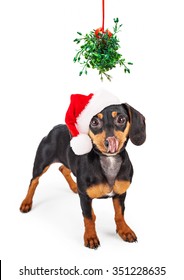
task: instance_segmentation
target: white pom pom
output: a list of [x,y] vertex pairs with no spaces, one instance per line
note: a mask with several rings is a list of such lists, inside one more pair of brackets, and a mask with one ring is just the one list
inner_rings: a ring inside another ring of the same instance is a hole
[[90,138],[87,134],[80,134],[77,136],[72,138],[70,142],[70,145],[73,151],[76,155],[81,155],[86,154],[90,152],[93,146],[92,147],[92,142]]

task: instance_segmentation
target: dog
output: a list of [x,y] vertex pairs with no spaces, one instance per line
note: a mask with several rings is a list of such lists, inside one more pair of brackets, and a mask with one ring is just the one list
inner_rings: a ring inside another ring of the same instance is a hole
[[[124,212],[125,208],[124,204],[127,190],[131,183],[133,175],[133,168],[127,152],[125,148],[129,139],[134,144],[138,146],[144,143],[146,138],[146,132],[145,117],[138,111],[126,103],[115,105],[109,105],[92,117],[89,126],[88,135],[92,142],[92,149],[89,153],[81,155],[76,155],[70,146],[71,135],[68,127],[64,124],[55,126],[49,133],[40,143],[37,150],[33,170],[33,176],[31,180],[27,194],[20,207],[20,211],[24,213],[29,212],[32,207],[33,196],[36,188],[39,182],[40,177],[46,172],[51,164],[57,162],[62,164],[58,169],[64,176],[69,186],[74,193],[78,193],[83,214],[85,231],[84,232],[84,245],[92,249],[97,249],[100,243],[95,227],[95,215],[92,206],[92,200],[95,198],[106,198],[111,197],[113,202],[115,213],[116,231],[123,240],[129,242],[136,242],[137,238],[135,232],[125,223]],[[76,184],[71,176],[71,172],[76,178]]]

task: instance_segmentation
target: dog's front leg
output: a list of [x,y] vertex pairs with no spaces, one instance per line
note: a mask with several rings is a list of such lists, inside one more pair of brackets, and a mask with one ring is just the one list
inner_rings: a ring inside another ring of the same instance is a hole
[[135,234],[132,230],[126,223],[124,217],[124,211],[125,209],[124,202],[126,195],[126,191],[124,194],[117,196],[113,197],[113,203],[115,211],[115,216],[116,228],[117,226],[116,230],[119,235],[124,241],[131,242],[136,242],[137,240],[137,238]]
[[96,233],[95,224],[96,217],[92,208],[92,199],[91,199],[85,195],[80,194],[80,201],[83,215],[84,219],[85,232],[84,233],[84,245],[92,249],[97,249],[100,244],[99,240]]

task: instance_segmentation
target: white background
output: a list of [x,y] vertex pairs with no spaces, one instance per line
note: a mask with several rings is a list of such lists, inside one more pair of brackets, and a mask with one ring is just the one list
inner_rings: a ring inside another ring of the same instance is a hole
[[[113,79],[111,83],[107,81],[101,82],[96,71],[92,70],[85,76],[79,77],[80,66],[72,62],[77,46],[73,43],[77,30],[86,33],[101,26],[101,0],[81,1],[15,0],[1,0],[0,5],[0,137],[1,178],[0,183],[0,215],[1,219],[0,240],[0,258],[2,262],[3,280],[29,279],[19,275],[19,269],[26,265],[29,269],[38,267],[51,268],[71,268],[76,264],[80,269],[89,268],[101,268],[111,271],[114,266],[166,266],[167,272],[166,276],[150,276],[151,279],[182,279],[183,269],[184,232],[183,221],[183,134],[183,80],[184,50],[183,31],[184,25],[182,0],[138,0],[106,0],[106,17],[105,26],[111,30],[114,17],[118,17],[123,24],[122,31],[119,35],[122,47],[121,51],[127,60],[132,61],[131,74],[124,74],[122,69],[118,67],[111,72]],[[31,175],[35,152],[40,141],[54,125],[64,122],[65,113],[69,104],[70,93],[81,93],[88,94],[101,87],[106,88],[120,98],[123,102],[127,102],[145,115],[147,124],[147,142],[139,148],[129,143],[127,149],[135,171],[133,182],[126,198],[126,221],[138,235],[138,243],[128,244],[121,240],[115,232],[114,213],[111,200],[94,200],[94,208],[97,218],[97,230],[102,246],[97,250],[91,250],[83,246],[83,221],[78,196],[72,193],[58,170],[59,165],[54,164],[41,179],[35,197],[32,211],[27,214],[19,213],[19,206],[27,191]],[[123,276],[112,276],[110,272],[99,278],[104,279],[109,276],[114,279],[122,279]],[[148,276],[134,276],[135,279],[148,279]],[[58,275],[47,279],[60,279]],[[46,279],[40,276],[35,279]],[[91,276],[90,279],[99,277]]]

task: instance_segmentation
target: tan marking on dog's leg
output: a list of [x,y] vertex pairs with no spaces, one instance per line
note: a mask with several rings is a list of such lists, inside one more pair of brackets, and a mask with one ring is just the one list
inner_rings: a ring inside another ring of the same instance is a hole
[[125,241],[129,242],[133,242],[137,241],[137,238],[135,234],[131,229],[126,223],[124,218],[124,214],[122,212],[122,208],[120,204],[119,198],[118,197],[113,199],[113,203],[115,211],[115,220],[117,228],[116,230],[120,237]]
[[100,244],[96,231],[95,227],[95,223],[96,217],[93,211],[92,209],[92,219],[84,217],[84,224],[85,228],[84,239],[84,245],[92,249],[96,249]]
[[69,185],[70,189],[75,193],[79,192],[78,191],[77,185],[76,182],[75,183],[71,176],[71,172],[70,169],[69,169],[65,166],[63,165],[59,167],[59,171],[62,173],[66,180]]
[[25,198],[21,204],[20,209],[21,212],[26,213],[30,211],[32,207],[32,203],[34,194],[37,186],[38,186],[39,180],[40,177],[48,170],[49,166],[46,166],[41,175],[31,180],[27,194]]
[[111,192],[112,190],[109,186],[109,185],[104,183],[104,185],[102,182],[101,184],[93,185],[88,188],[87,189],[86,191],[89,197],[93,199],[94,198],[99,198],[104,196]]
[[113,185],[113,190],[115,193],[120,195],[126,192],[130,185],[130,181],[122,180],[116,180],[114,186]]

